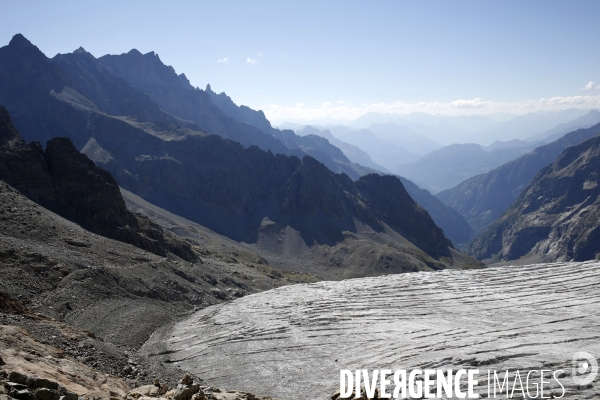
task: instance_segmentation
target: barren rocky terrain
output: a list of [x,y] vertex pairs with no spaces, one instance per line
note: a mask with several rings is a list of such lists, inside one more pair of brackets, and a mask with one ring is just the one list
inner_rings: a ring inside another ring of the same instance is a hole
[[[600,314],[598,306],[600,299],[600,262],[495,267],[482,270],[426,272],[288,286],[249,296],[199,311],[188,318],[156,333],[141,349],[148,357],[164,360],[203,376],[209,383],[251,391],[261,388],[263,394],[285,398],[326,399],[338,389],[340,369],[371,369],[478,368],[481,383],[476,391],[481,394],[487,394],[487,370],[510,370],[511,381],[516,370],[565,369],[560,379],[566,390],[565,399],[595,399],[599,397],[598,378],[589,386],[579,386],[572,381],[572,355],[581,350],[600,357]],[[561,394],[555,381],[548,393]]]
[[[150,382],[156,376],[174,383],[181,373],[160,364],[147,363],[134,354],[156,328],[185,316],[193,310],[252,293],[295,282],[315,281],[314,277],[282,270],[269,266],[264,259],[245,249],[207,239],[203,242],[189,242],[199,256],[199,262],[191,263],[172,255],[161,257],[130,245],[94,234],[32,202],[7,184],[0,182],[0,261],[2,268],[0,291],[8,294],[22,303],[33,313],[40,313],[87,332],[76,340],[66,339],[54,323],[5,312],[0,319],[1,325],[16,325],[26,329],[42,342],[51,344],[87,365],[105,373],[121,376],[133,385]],[[137,369],[128,368],[131,357]]]

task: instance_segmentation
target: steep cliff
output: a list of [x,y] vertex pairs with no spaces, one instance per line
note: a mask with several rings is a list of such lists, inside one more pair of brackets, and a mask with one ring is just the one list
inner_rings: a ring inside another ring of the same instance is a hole
[[38,141],[26,144],[14,127],[6,109],[0,106],[0,179],[17,189],[37,203],[95,232],[136,246],[160,255],[165,255],[168,250],[190,261],[196,258],[190,246],[179,240],[166,240],[161,229],[157,226],[136,216],[128,211],[117,184],[110,173],[98,167],[85,155],[77,151],[69,138],[56,138],[48,141],[45,151]]
[[543,256],[546,260],[577,261],[597,259],[600,255],[600,136],[596,136],[566,150],[550,165],[542,169],[524,190],[512,206],[478,238],[470,245],[469,254],[481,259],[513,260],[528,254]]

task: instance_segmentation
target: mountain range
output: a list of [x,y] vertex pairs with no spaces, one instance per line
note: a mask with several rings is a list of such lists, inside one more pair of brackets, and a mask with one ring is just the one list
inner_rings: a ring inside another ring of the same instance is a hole
[[[186,86],[184,78],[158,62],[156,55],[132,55],[143,61],[134,71],[144,91],[105,65],[82,49],[49,59],[21,35],[16,35],[9,45],[0,49],[0,103],[4,103],[24,139],[44,141],[56,135],[69,137],[76,147],[113,175],[120,186],[163,208],[237,241],[253,244],[257,249],[274,255],[309,272],[338,277],[358,276],[415,269],[435,269],[476,264],[456,251],[425,210],[413,201],[398,178],[368,174],[354,181],[347,175],[334,173],[322,163],[298,149],[290,149],[274,136],[246,123],[230,118],[212,103],[208,92]],[[170,114],[165,108],[176,110],[184,104],[190,108]],[[207,133],[208,129],[222,132],[223,136]],[[255,142],[268,149],[256,147]]]

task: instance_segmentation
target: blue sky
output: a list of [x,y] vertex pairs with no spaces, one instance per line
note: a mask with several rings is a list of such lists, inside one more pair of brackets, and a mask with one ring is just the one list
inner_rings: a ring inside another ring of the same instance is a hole
[[184,72],[193,85],[204,87],[208,82],[216,92],[225,91],[237,102],[262,110],[274,121],[332,118],[352,119],[367,111],[404,113],[418,111],[456,115],[506,111],[519,113],[543,109],[598,107],[600,98],[600,54],[599,1],[589,1],[216,1],[138,2],[122,1],[2,1],[4,20],[0,28],[0,43],[7,44],[14,33],[22,33],[50,57],[82,46],[96,56],[126,52],[134,47],[143,52],[155,51],[165,63],[173,66],[178,73]]

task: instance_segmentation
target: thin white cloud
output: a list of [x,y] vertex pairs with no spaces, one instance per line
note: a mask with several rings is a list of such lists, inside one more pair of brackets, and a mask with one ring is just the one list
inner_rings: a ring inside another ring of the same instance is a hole
[[327,119],[340,120],[351,120],[369,112],[399,114],[408,114],[414,112],[425,112],[433,114],[452,115],[483,115],[498,112],[507,112],[517,114],[521,114],[543,110],[561,110],[571,108],[600,108],[600,96],[559,96],[511,103],[505,102],[496,102],[479,98],[471,99],[461,99],[449,102],[423,102],[409,103],[400,101],[392,103],[382,102],[352,106],[341,103],[334,106],[327,102],[317,106],[306,106],[303,102],[293,106],[287,106],[274,104],[261,107],[269,120],[279,122],[287,121],[294,122],[307,122],[313,120]]
[[451,106],[455,108],[462,109],[482,108],[483,107],[487,104],[492,103],[479,98],[475,98],[477,99],[467,100],[457,100],[450,103]]
[[217,63],[229,63],[229,61],[228,57],[224,57],[224,58],[217,60]]
[[590,91],[596,89],[600,89],[600,85],[596,85],[594,81],[589,81],[585,86],[581,88],[581,90],[588,91]]
[[253,58],[248,57],[246,61],[247,64],[250,64],[254,65],[258,64],[258,61],[255,59],[251,59]]

